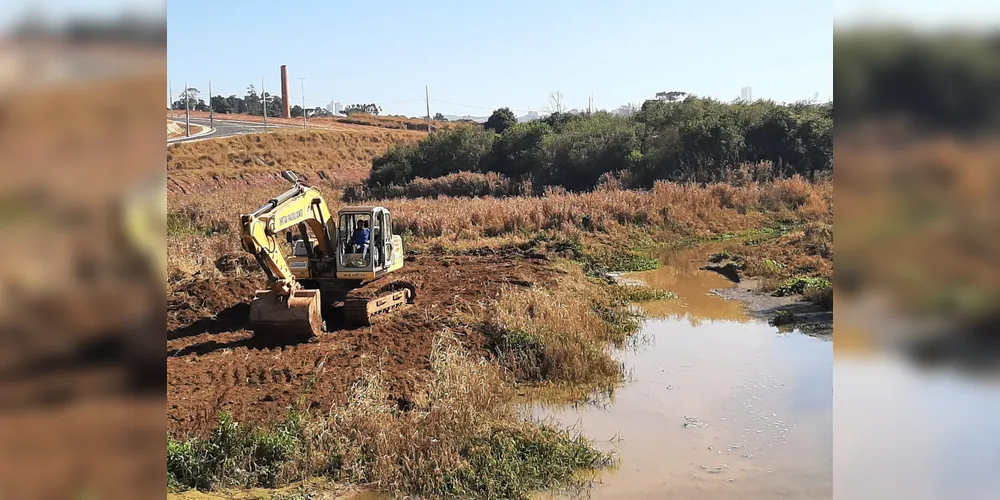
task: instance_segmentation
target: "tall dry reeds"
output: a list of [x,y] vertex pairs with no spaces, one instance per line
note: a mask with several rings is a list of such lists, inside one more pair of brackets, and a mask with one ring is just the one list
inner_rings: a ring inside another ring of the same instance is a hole
[[609,342],[619,344],[638,329],[639,324],[624,305],[605,287],[586,280],[579,266],[566,263],[565,272],[551,289],[533,288],[513,288],[504,290],[495,304],[488,304],[489,311],[481,311],[469,320],[480,322],[489,340],[489,348],[496,354],[501,365],[506,366],[520,381],[564,383],[610,386],[617,382],[622,375],[620,367],[607,348]]
[[[470,198],[449,197],[387,200],[366,202],[387,207],[392,212],[396,233],[405,235],[410,244],[433,244],[452,245],[531,236],[541,231],[557,232],[569,235],[585,232],[614,235],[638,229],[685,238],[700,238],[751,230],[779,222],[832,221],[833,182],[810,183],[797,177],[766,183],[755,183],[742,186],[682,184],[659,182],[651,190],[607,190],[576,194],[552,190],[544,197]],[[239,215],[250,212],[285,188],[282,184],[232,186],[215,190],[211,196],[171,194],[170,211],[178,220],[176,226],[185,230],[169,233],[168,256],[172,264],[191,270],[193,261],[212,262],[226,252],[241,252],[237,236]],[[334,212],[342,206],[337,189],[320,181],[317,186],[325,193],[329,208]],[[184,216],[196,215],[198,220],[189,224],[181,222]]]

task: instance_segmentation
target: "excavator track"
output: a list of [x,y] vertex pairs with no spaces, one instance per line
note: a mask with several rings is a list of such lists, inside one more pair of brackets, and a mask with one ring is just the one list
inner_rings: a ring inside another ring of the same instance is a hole
[[412,281],[403,279],[375,280],[348,292],[343,304],[344,320],[348,326],[364,326],[371,325],[374,317],[384,315],[414,302],[416,295],[416,286]]

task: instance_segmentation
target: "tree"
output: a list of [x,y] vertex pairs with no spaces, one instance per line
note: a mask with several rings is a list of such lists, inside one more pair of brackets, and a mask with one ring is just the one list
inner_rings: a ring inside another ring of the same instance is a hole
[[503,132],[495,141],[493,147],[493,159],[490,170],[512,178],[521,178],[528,174],[541,171],[544,166],[544,152],[541,147],[545,137],[552,132],[552,128],[543,120],[514,124]]
[[447,119],[442,113],[438,112],[433,117],[434,120],[441,121],[448,121]]
[[291,109],[290,111],[291,117],[295,118],[302,117],[303,115],[303,108],[299,105],[294,105]]
[[341,112],[348,116],[355,113],[364,113],[376,116],[381,112],[381,108],[372,102],[371,104],[353,104],[345,107]]
[[565,112],[564,96],[563,96],[562,92],[557,90],[549,94],[549,101],[547,105],[544,109],[546,112],[552,114]]
[[496,109],[484,124],[484,128],[487,130],[492,130],[497,133],[501,134],[512,126],[517,123],[517,119],[514,113],[507,107]]
[[210,97],[213,112],[228,114],[234,112],[230,104],[230,101],[220,95]]
[[[199,104],[198,96],[200,92],[197,88],[190,87],[181,92],[178,100],[172,103],[173,108],[180,110],[187,109],[196,110]],[[201,105],[204,105],[203,100]]]
[[256,92],[255,88],[252,84],[248,86],[245,100],[246,107],[245,112],[248,114],[261,114],[261,102],[260,98]]
[[264,101],[265,99],[267,110],[267,116],[280,117],[282,114],[282,101],[280,96],[271,95],[270,93],[265,92]]

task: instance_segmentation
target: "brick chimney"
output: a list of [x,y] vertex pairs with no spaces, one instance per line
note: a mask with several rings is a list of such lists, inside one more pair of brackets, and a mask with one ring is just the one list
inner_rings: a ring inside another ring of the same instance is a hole
[[281,65],[281,89],[282,111],[283,118],[290,118],[290,107],[289,102],[290,98],[288,90],[287,68],[286,65]]

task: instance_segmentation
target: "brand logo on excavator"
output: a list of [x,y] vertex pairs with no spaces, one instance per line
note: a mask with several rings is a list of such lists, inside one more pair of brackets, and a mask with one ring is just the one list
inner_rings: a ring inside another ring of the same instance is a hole
[[303,213],[303,209],[301,209],[289,214],[284,216],[280,217],[279,224],[283,226],[289,222],[293,221],[302,217]]

